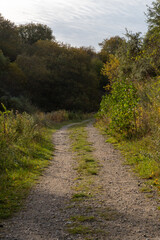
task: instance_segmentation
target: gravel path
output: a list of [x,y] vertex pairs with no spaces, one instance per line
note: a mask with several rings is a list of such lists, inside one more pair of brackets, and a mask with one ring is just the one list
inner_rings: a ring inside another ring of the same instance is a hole
[[[22,211],[16,214],[12,219],[5,222],[4,225],[4,232],[0,239],[7,240],[58,240],[81,239],[83,238],[72,237],[67,234],[65,230],[67,222],[72,210],[68,208],[73,191],[72,190],[74,179],[76,177],[76,173],[74,169],[75,161],[70,149],[67,127],[64,127],[54,134],[55,156],[50,166],[31,193],[26,202],[25,207]],[[121,157],[118,151],[114,149],[112,145],[108,143],[105,143],[104,137],[99,134],[98,130],[94,128],[90,123],[87,127],[89,137],[89,141],[93,143],[95,157],[99,160],[102,167],[99,175],[96,177],[98,182],[103,188],[103,190],[98,199],[105,206],[114,210],[117,214],[116,218],[108,221],[105,227],[108,233],[108,237],[96,239],[113,240],[160,240],[160,229],[159,212],[157,209],[156,201],[146,198],[144,193],[140,193],[138,185],[140,184],[139,180],[129,171],[127,167],[122,165]]]
[[54,158],[50,166],[43,176],[40,181],[32,191],[30,195],[27,200],[25,208],[13,218],[9,221],[6,221],[5,228],[5,237],[1,237],[0,239],[9,240],[61,240],[66,239],[66,233],[64,232],[65,224],[68,213],[66,207],[70,198],[72,193],[71,188],[74,176],[73,167],[73,159],[70,151],[69,150],[70,146],[67,131],[66,132],[67,127],[63,127],[63,128],[55,133],[53,142],[55,147]]
[[113,221],[109,221],[105,229],[109,232],[107,240],[160,240],[160,215],[157,209],[157,203],[151,199],[146,199],[145,193],[141,193],[139,188],[140,182],[127,167],[123,165],[120,153],[116,150],[113,147],[110,143],[106,143],[103,136],[99,134],[98,130],[96,129],[90,124],[88,127],[89,141],[93,143],[94,150],[94,156],[101,161],[102,169],[99,178],[99,182],[103,187],[103,192],[100,196],[100,198],[108,208],[114,209],[117,213],[117,218]]

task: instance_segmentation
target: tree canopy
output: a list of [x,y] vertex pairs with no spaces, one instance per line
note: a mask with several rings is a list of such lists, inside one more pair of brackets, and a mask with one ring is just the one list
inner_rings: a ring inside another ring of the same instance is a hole
[[26,44],[30,44],[30,45],[38,41],[39,40],[55,40],[55,38],[52,34],[52,30],[46,25],[38,23],[37,24],[33,23],[31,23],[27,24],[18,26],[18,31],[21,41]]
[[51,30],[48,26],[41,24],[37,24],[31,23],[18,26],[8,20],[5,20],[1,15],[0,22],[0,50],[0,76],[1,90],[0,97],[1,101],[5,99],[5,105],[13,107],[12,101],[15,97],[22,100],[22,96],[29,101],[39,109],[45,111],[50,111],[60,109],[79,111],[95,111],[98,107],[103,92],[103,88],[100,84],[101,80],[100,74],[102,63],[95,51],[90,47],[82,47],[78,48],[56,42]]

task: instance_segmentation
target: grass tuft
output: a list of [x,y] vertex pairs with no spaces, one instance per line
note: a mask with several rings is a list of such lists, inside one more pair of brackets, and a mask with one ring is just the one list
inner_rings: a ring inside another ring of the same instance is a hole
[[88,194],[86,194],[82,192],[81,193],[77,193],[73,194],[72,199],[72,200],[77,201],[79,201],[83,199],[88,197]]
[[72,221],[82,222],[95,221],[96,220],[94,216],[86,216],[76,215],[78,216],[74,216],[70,218]]
[[91,228],[86,226],[80,225],[77,226],[68,228],[68,232],[71,234],[76,235],[77,234],[81,234],[85,235],[93,232],[91,231],[93,230],[89,229]]

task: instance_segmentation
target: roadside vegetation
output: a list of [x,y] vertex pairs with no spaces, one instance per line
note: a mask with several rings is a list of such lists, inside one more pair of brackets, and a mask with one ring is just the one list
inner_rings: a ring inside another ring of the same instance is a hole
[[126,32],[126,39],[121,39],[117,37],[105,40],[102,45],[101,55],[106,57],[102,70],[102,74],[108,77],[110,82],[105,88],[107,92],[103,97],[97,117],[98,121],[98,126],[102,127],[112,138],[106,140],[116,144],[126,157],[126,163],[132,165],[135,172],[139,174],[142,178],[147,179],[149,184],[157,187],[160,191],[160,94],[159,96],[160,88],[160,34],[160,21],[159,17],[160,13],[160,5],[159,1],[153,2],[151,7],[148,7],[146,15],[148,26],[148,31],[144,37],[139,33]]
[[0,190],[0,220],[10,217],[15,212],[22,206],[23,201],[28,194],[31,188],[43,173],[44,169],[49,165],[53,157],[54,147],[52,141],[52,136],[55,131],[65,124],[74,121],[79,121],[88,117],[88,115],[68,112],[63,110],[46,114],[44,113],[37,113],[34,115],[30,115],[26,113],[20,113],[7,110],[3,104],[3,111],[0,111],[0,183],[1,181]]
[[53,147],[51,137],[53,130],[51,129],[45,129],[37,123],[34,117],[26,113],[20,114],[17,112],[9,111],[4,108],[4,112],[0,112],[0,180],[1,183],[0,188],[0,220],[8,217],[14,212],[18,210],[21,205],[22,201],[26,196],[28,192],[33,185],[44,168],[48,166],[49,162],[52,158],[53,152]]

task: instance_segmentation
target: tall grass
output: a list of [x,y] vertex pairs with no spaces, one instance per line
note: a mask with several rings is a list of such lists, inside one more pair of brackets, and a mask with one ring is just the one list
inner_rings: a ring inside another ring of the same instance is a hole
[[59,111],[54,111],[47,113],[42,112],[38,112],[35,114],[35,118],[36,118],[38,123],[40,123],[44,125],[48,125],[49,126],[54,124],[52,123],[61,123],[67,121],[79,121],[94,117],[93,116],[93,113],[86,113],[78,112],[74,112],[63,110],[57,110]]
[[22,200],[26,195],[33,184],[37,178],[37,176],[41,174],[44,167],[48,165],[50,159],[52,158],[53,146],[51,142],[51,132],[39,125],[33,116],[31,116],[26,113],[19,114],[21,113],[6,110],[4,106],[4,111],[0,113],[0,219],[6,218],[19,208],[21,204]]

